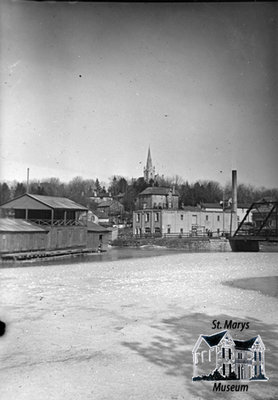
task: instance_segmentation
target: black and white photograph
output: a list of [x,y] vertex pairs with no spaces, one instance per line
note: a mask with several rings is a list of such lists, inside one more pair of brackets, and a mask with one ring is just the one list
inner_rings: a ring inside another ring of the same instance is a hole
[[278,6],[276,2],[124,2],[1,0],[0,7],[0,380],[0,400],[185,400],[212,399],[273,400],[278,398],[278,137]]

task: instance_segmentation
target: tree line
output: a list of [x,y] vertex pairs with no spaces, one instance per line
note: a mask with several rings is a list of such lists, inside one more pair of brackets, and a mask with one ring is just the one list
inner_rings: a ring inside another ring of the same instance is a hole
[[[94,200],[94,195],[104,195],[110,193],[112,198],[120,200],[128,213],[135,209],[135,201],[139,193],[150,186],[173,187],[179,194],[180,206],[194,206],[204,203],[219,203],[224,200],[226,203],[232,196],[232,191],[230,183],[222,187],[217,181],[207,180],[199,180],[193,183],[184,180],[178,176],[165,178],[160,176],[154,181],[147,183],[142,177],[135,179],[127,179],[121,176],[114,176],[110,178],[108,183],[100,183],[99,179],[84,179],[81,177],[75,177],[69,183],[62,182],[57,178],[51,178],[40,181],[34,179],[30,182],[28,191],[33,194],[66,197],[93,210],[97,208],[97,204]],[[265,197],[269,197],[278,199],[278,189],[257,188],[251,185],[242,184],[238,184],[238,203],[248,205]],[[20,196],[26,192],[26,183],[15,181],[11,183],[5,182],[0,183],[0,205],[12,199]]]

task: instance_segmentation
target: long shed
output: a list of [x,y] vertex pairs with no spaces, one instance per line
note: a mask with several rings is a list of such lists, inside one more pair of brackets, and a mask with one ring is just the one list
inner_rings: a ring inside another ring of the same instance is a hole
[[0,206],[1,209],[8,212],[16,218],[25,219],[40,225],[56,226],[83,225],[84,223],[80,218],[81,214],[88,211],[87,208],[67,198],[51,196],[37,195],[27,193],[5,203]]
[[[16,220],[21,219],[37,225],[39,227],[43,227],[48,233],[46,240],[46,250],[54,250],[76,248],[85,248],[87,240],[87,218],[82,218],[82,215],[87,214],[88,210],[87,208],[67,198],[50,196],[36,195],[27,193],[0,206],[1,211],[13,217]],[[32,244],[28,250],[33,251]]]
[[36,225],[21,219],[4,218],[0,218],[0,254],[8,253],[13,252],[20,252],[33,250],[34,251],[45,250],[47,242],[47,230],[44,229]]

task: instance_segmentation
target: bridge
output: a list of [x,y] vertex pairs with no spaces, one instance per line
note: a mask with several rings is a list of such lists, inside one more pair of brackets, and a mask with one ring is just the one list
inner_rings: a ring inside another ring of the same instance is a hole
[[[233,236],[229,238],[232,251],[259,251],[259,242],[278,242],[278,200],[271,200],[263,199],[263,200],[252,203],[238,227]],[[246,222],[250,213],[252,213],[252,223]]]

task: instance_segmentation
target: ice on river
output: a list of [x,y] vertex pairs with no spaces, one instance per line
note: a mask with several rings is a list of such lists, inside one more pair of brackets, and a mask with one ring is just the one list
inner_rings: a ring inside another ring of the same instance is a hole
[[[92,261],[36,266],[30,265],[19,268],[0,268],[1,290],[1,319],[7,323],[7,334],[0,339],[0,358],[1,400],[16,399],[65,399],[116,399],[207,399],[216,397],[209,382],[192,382],[192,349],[200,334],[213,335],[212,320],[250,321],[249,329],[242,332],[235,330],[231,332],[234,338],[245,340],[260,334],[266,346],[266,372],[270,380],[266,383],[250,383],[248,393],[240,393],[241,399],[274,399],[278,384],[277,375],[277,312],[278,300],[257,291],[225,286],[222,282],[241,278],[277,276],[277,253],[170,253],[158,257],[136,258],[126,258],[115,260]],[[229,398],[236,399],[239,395],[235,393],[229,393]]]

